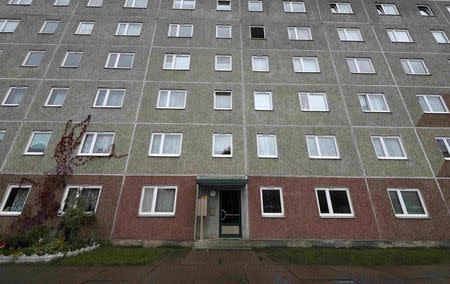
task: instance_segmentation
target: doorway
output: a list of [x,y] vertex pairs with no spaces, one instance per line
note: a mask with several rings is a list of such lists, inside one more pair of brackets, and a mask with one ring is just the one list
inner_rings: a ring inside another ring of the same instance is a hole
[[219,238],[242,238],[241,210],[241,190],[221,190],[219,198]]

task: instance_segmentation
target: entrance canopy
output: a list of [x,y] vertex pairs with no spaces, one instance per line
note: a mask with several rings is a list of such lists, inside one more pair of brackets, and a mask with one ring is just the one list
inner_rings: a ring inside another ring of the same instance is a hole
[[197,184],[200,186],[225,186],[240,187],[244,187],[247,183],[247,177],[245,176],[231,177],[230,178],[224,177],[202,176],[204,177],[200,176],[197,179]]

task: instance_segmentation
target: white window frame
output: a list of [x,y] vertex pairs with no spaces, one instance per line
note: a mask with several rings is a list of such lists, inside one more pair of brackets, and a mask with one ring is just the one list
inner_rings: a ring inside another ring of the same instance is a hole
[[[185,90],[166,89],[161,89],[158,93],[158,97],[156,107],[158,109],[185,109],[186,107],[187,91]],[[183,92],[184,94],[184,103],[182,107],[170,107],[170,98],[172,94],[172,92]],[[167,92],[167,99],[164,107],[159,106],[161,101],[161,93],[163,92]]]
[[[307,112],[325,112],[329,111],[329,108],[326,93],[322,92],[299,92],[298,95],[300,103],[301,110]],[[324,110],[310,109],[306,109],[302,104],[301,96],[303,95],[306,95],[309,102],[309,97],[313,95],[322,95],[324,99],[325,103],[325,108]]]
[[[399,14],[399,12],[395,4],[393,3],[376,3],[375,6],[379,15],[388,16],[398,16]],[[393,7],[396,13],[394,14],[390,13],[386,13],[386,11],[385,6],[389,6]],[[381,6],[383,13],[380,13],[380,12],[377,7],[377,6]]]
[[[441,137],[435,137],[435,140],[437,144],[438,142],[437,143],[438,138],[440,141],[441,139],[444,144],[448,152],[450,153],[450,145],[447,140],[448,139],[450,139],[450,137],[445,137],[439,136]],[[446,160],[450,160],[450,157],[445,157],[444,155],[444,159]],[[438,144],[438,148],[440,151],[442,155],[443,155],[442,151],[439,146],[439,144]]]
[[[450,41],[445,31],[443,30],[432,30],[431,32],[434,38],[438,44],[449,44],[450,42]],[[438,39],[435,34],[438,33],[444,38],[445,42],[439,42]]]
[[[136,2],[139,0],[125,0],[124,4],[124,8],[142,9],[146,9],[148,5],[148,1],[146,1],[146,3],[145,7],[136,7]],[[131,1],[131,6],[129,3],[128,5],[129,1]]]
[[65,202],[67,198],[70,189],[77,189],[76,201],[77,200],[78,200],[80,196],[83,189],[99,189],[99,192],[94,210],[93,212],[84,212],[84,214],[89,215],[93,215],[97,212],[98,204],[99,203],[103,187],[100,185],[67,185],[65,189],[64,190],[63,196],[60,203],[60,207],[58,210],[58,215],[62,216],[65,214],[64,209]]
[[[340,155],[339,148],[338,148],[336,136],[330,135],[306,135],[305,138],[308,151],[308,155],[310,159],[322,159],[335,160],[340,159]],[[321,149],[319,141],[320,138],[333,138],[337,156],[327,156],[321,155]],[[313,156],[312,157],[311,152],[309,147],[308,138],[314,138],[315,143],[316,151],[318,154],[317,156]]]
[[[81,62],[84,52],[80,51],[81,52],[75,51],[67,51],[61,64],[60,67],[65,68],[78,68],[80,66]],[[69,55],[70,54],[81,54],[81,57],[79,62],[77,66],[65,66],[66,61]]]
[[[247,4],[248,11],[251,12],[263,12],[263,2],[260,0],[249,0]],[[250,8],[251,4],[255,4],[260,5],[260,10],[251,10]]]
[[[75,34],[77,35],[81,35],[88,36],[92,34],[95,24],[95,22],[91,21],[80,21],[76,31]],[[81,29],[83,25],[87,25],[92,26],[92,27],[89,32],[90,33],[81,33]]]
[[[408,158],[402,140],[400,136],[386,136],[372,135],[371,138],[372,145],[374,150],[375,154],[379,160],[407,160]],[[403,157],[397,156],[399,157],[394,157],[388,156],[388,151],[386,150],[386,146],[384,140],[386,138],[396,138],[398,141],[404,155]],[[378,156],[377,152],[375,147],[374,138],[379,138],[380,140],[383,151],[384,156]]]
[[[59,20],[45,20],[39,31],[39,34],[52,34],[56,33],[56,31],[58,27],[60,22]],[[57,23],[57,28],[55,30],[55,32],[44,32],[44,30],[47,24],[49,24],[50,23]],[[1,27],[0,29],[1,31]]]
[[[115,35],[118,36],[139,37],[141,35],[142,27],[142,23],[136,22],[119,22],[117,26]],[[130,25],[139,25],[139,33],[135,35],[136,34],[128,34]],[[125,27],[125,33],[123,34],[119,34],[120,27],[122,26],[123,24]]]
[[[285,217],[285,212],[283,195],[283,191],[281,187],[273,187],[263,186],[265,187],[260,187],[260,197],[261,215],[262,217],[273,218],[280,218]],[[278,191],[279,193],[280,199],[281,213],[266,213],[264,212],[263,193],[264,190],[271,191]]]
[[[310,27],[297,27],[289,26],[287,27],[288,35],[289,40],[302,41],[311,41],[313,40],[312,36],[311,29]],[[308,39],[301,39],[300,36],[299,30],[307,30],[309,35]],[[293,29],[295,34],[295,38],[292,38],[290,37],[291,33],[289,33],[289,29]]]
[[[195,10],[196,6],[196,0],[177,0],[173,0],[173,7],[171,7],[175,10]],[[191,2],[193,1],[193,6],[192,8],[183,8],[183,5],[185,1],[187,1]],[[179,8],[177,7],[176,6],[176,1],[181,1],[181,4]]]
[[[232,37],[232,25],[218,24],[220,25],[216,25],[216,39],[231,39]],[[219,37],[219,29],[222,27],[222,28],[225,27],[228,29],[229,27],[230,34],[229,32],[229,37]]]
[[[315,188],[315,191],[317,206],[319,212],[319,216],[322,218],[354,218],[355,216],[349,189],[347,188]],[[351,213],[334,213],[333,210],[333,206],[330,195],[330,191],[345,191],[347,196],[347,201],[348,201]],[[322,213],[320,209],[319,197],[318,192],[320,191],[325,191],[326,199],[329,213]]]
[[[178,187],[176,186],[166,186],[168,185],[160,186],[153,186],[147,185],[142,187],[139,207],[139,211],[138,215],[141,217],[171,217],[175,216],[176,212],[176,206]],[[157,193],[160,188],[162,188],[175,189],[174,204],[173,212],[155,212],[157,196],[158,193]],[[145,190],[148,188],[153,188],[153,194],[151,210],[150,212],[143,212],[142,210]]]
[[[177,54],[171,53],[169,54],[165,54],[164,59],[163,66],[163,70],[167,70],[182,71],[186,71],[190,70],[190,63],[191,55],[189,54]],[[187,57],[188,59],[188,66],[185,68],[176,68],[176,61],[177,57]],[[166,68],[166,63],[168,56],[173,56],[172,64],[171,68]]]
[[[217,3],[216,8],[217,11],[225,11],[223,12],[231,11],[232,7],[231,9],[231,0],[216,0]],[[221,8],[222,6],[219,6],[219,1],[227,1],[229,2],[229,6],[223,6],[225,8]]]
[[[283,11],[286,13],[305,13],[307,12],[305,3],[302,1],[282,1],[283,7]],[[298,4],[303,5],[303,7],[304,11],[296,12],[293,8],[293,4]],[[289,4],[290,9],[288,10],[284,9],[286,8],[285,4]]]
[[[0,216],[20,216],[25,206],[32,187],[31,185],[25,185],[13,184],[9,184],[6,191],[5,192],[2,199],[0,209]],[[12,189],[14,188],[27,188],[28,190],[27,195],[25,199],[24,204],[21,211],[19,212],[13,212],[3,211]]]
[[[179,157],[181,156],[183,140],[183,133],[170,133],[156,132],[151,134],[150,145],[149,144],[148,156],[153,157]],[[164,144],[165,138],[168,135],[176,135],[180,136],[180,141],[179,152],[174,154],[164,154],[163,151]],[[153,142],[156,135],[161,135],[161,139],[160,146],[158,153],[152,154],[151,151]]]
[[[332,5],[332,4],[336,5],[336,11],[338,12],[333,12],[333,11],[331,8],[332,14],[342,14],[349,15],[353,14],[353,10],[350,3],[348,2],[331,2],[330,5]],[[348,6],[350,11],[349,12],[345,12],[341,11],[340,5],[341,7],[342,5],[346,5]]]
[[[340,39],[340,41],[345,42],[363,42],[364,40],[361,33],[359,28],[337,28],[338,35]],[[355,32],[357,32],[359,36],[359,39],[357,40],[353,40],[349,39],[348,33],[351,31]],[[345,37],[346,38],[342,38],[340,33],[338,32],[341,31],[344,33]]]
[[[118,109],[122,108],[123,104],[126,94],[126,89],[120,88],[99,88],[97,91],[92,108],[103,108],[114,109]],[[111,91],[122,91],[124,92],[124,96],[122,98],[120,106],[108,106],[107,104]],[[96,105],[97,100],[101,90],[105,90],[106,92],[105,98],[103,104],[104,105]]]
[[[358,58],[354,57],[350,57],[352,58],[346,58],[347,63],[351,74],[375,74],[376,72],[373,64],[371,58],[367,57]],[[360,61],[358,60],[368,60],[370,64],[372,71],[370,72],[361,72],[361,70],[358,62]],[[349,61],[353,61],[354,64],[357,72],[352,72],[350,66]]]
[[[257,111],[273,111],[273,99],[272,92],[270,91],[254,91],[253,95],[254,101],[254,109]],[[268,95],[269,95],[270,101],[270,107],[268,108],[261,108],[257,107],[256,103],[256,99],[257,95],[263,95],[261,94]]]
[[9,88],[7,93],[3,100],[1,105],[4,106],[18,106],[21,104],[6,104],[6,102],[10,95],[13,89],[20,89],[25,90],[25,94],[26,92],[28,88],[29,87],[18,87],[14,86]]
[[[441,95],[416,95],[417,98],[422,97],[425,103],[430,111],[426,111],[421,108],[424,113],[443,114],[448,114],[449,112],[449,110],[446,103]],[[446,111],[444,112],[440,112],[432,111],[432,109],[431,105],[428,100],[428,97],[438,97],[444,107]],[[419,105],[420,107],[420,104]]]
[[[212,142],[212,157],[227,158],[232,158],[233,156],[233,135],[230,133],[213,133]],[[231,138],[230,141],[231,141],[230,144],[231,147],[230,154],[216,154],[214,153],[215,143],[216,136],[226,136]]]
[[[252,56],[252,71],[255,72],[269,72],[270,70],[269,57],[267,56]],[[257,59],[264,59],[266,61],[267,69],[262,70],[256,70],[255,68],[255,64],[256,63],[253,61]]]
[[[194,25],[192,24],[169,24],[168,35],[169,38],[191,38],[193,37],[193,33]],[[190,27],[191,31],[189,36],[180,36],[180,28],[183,26]],[[176,29],[175,36],[171,36],[171,29],[174,28]]]
[[[257,134],[257,154],[258,158],[278,158],[278,152],[277,135],[275,134]],[[261,155],[259,149],[259,138],[262,137],[271,137],[274,139],[275,145],[275,154],[273,155]]]
[[103,0],[99,0],[101,1],[100,5],[93,5],[93,0],[89,0],[87,4],[86,5],[87,7],[98,8],[102,7],[103,3]]
[[[368,113],[387,113],[391,112],[388,104],[384,94],[380,93],[358,93],[358,100],[360,96],[363,96],[367,98],[367,101],[366,99],[369,109],[370,110],[366,110],[362,109],[362,111]],[[370,97],[373,96],[381,96],[387,109],[388,110],[382,111],[384,110],[373,110],[372,101],[371,103]],[[362,108],[362,106],[360,107]]]
[[[0,26],[0,33],[14,33],[20,23],[20,20],[3,19],[0,19],[1,20],[5,22],[1,25]],[[4,31],[5,28],[8,23],[9,23],[12,22],[17,23],[17,24],[12,32],[8,32]]]
[[[42,62],[43,57],[44,59],[45,54],[45,50],[29,50],[21,66],[24,67],[39,67],[39,66]],[[26,64],[28,60],[32,53],[39,53],[43,54],[42,59],[41,57],[41,62],[37,65],[28,65]]]
[[[391,41],[391,42],[396,43],[412,43],[414,42],[409,32],[409,30],[405,29],[386,29],[386,30]],[[395,34],[400,32],[404,32],[407,34],[409,41],[402,41],[398,40],[397,35],[398,34]]]
[[[394,213],[395,217],[402,219],[406,219],[410,218],[417,219],[425,218],[429,218],[427,207],[424,200],[421,192],[419,189],[401,188],[388,188],[387,190],[389,201],[390,199],[391,206]],[[415,192],[417,193],[422,206],[422,208],[425,214],[408,214],[406,208],[401,192]],[[398,200],[399,200],[403,213],[399,214],[395,213],[395,211],[393,203],[391,198],[389,194],[390,191],[396,192]]]
[[[133,65],[134,65],[135,53],[127,52],[109,52],[107,58],[104,68],[107,69],[132,69]],[[132,55],[132,59],[131,64],[129,67],[118,67],[119,62],[122,55]],[[112,55],[117,55],[116,60],[113,67],[108,67],[108,62],[109,62]]]
[[[313,57],[309,56],[303,57],[294,56],[292,59],[294,71],[296,73],[320,73],[320,67],[319,62],[317,57]],[[315,62],[317,67],[317,71],[304,71],[304,60],[307,59],[313,59]],[[296,70],[296,63],[295,65],[296,60],[299,60],[302,70]]]
[[[425,17],[431,17],[435,16],[434,12],[433,11],[430,6],[431,5],[425,4],[420,4],[416,6],[419,12],[419,15]],[[431,13],[428,15],[423,15],[420,10],[420,7],[424,7]]]
[[[86,132],[83,137],[78,150],[78,156],[109,156],[111,153],[112,147],[114,144],[115,136],[115,132]],[[112,135],[112,141],[111,146],[108,153],[93,153],[93,149],[94,149],[96,143],[97,137],[99,134],[103,134]],[[88,134],[93,134],[94,136],[92,140],[92,144],[91,145],[88,153],[81,153],[83,147],[85,142],[85,140]]]
[[[399,60],[402,62],[400,63],[405,62],[408,66],[408,67],[411,72],[409,72],[405,70],[404,71],[406,75],[420,75],[424,76],[425,75],[430,75],[430,73],[428,68],[426,65],[424,60],[423,59],[419,59],[403,58]],[[411,61],[420,61],[426,72],[427,73],[416,73],[411,66]],[[403,63],[402,66],[403,68]]]
[[[228,90],[216,90],[218,91],[214,91],[214,110],[232,110],[232,91]],[[217,102],[216,97],[218,92],[229,92],[230,94],[230,107],[228,108],[223,108],[217,107],[216,102]]]
[[[215,71],[232,71],[232,56],[230,55],[215,55]],[[220,58],[218,57],[229,58],[230,65],[229,68],[220,69],[218,66],[218,58]]]
[[[69,88],[63,87],[52,87],[44,105],[44,106],[49,107],[62,107],[68,94],[69,94]],[[55,90],[63,90],[67,91],[62,104],[60,105],[50,105],[49,102],[52,95]]]
[[[46,151],[51,138],[52,132],[53,131],[33,131],[29,139],[24,151],[23,155],[38,156],[43,156],[45,152]],[[50,134],[50,137],[48,142],[43,152],[30,152],[28,151],[34,138],[37,134]]]

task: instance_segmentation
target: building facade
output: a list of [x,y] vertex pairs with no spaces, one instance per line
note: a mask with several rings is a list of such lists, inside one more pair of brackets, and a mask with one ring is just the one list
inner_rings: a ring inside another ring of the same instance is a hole
[[[199,240],[202,227],[205,239],[240,238],[251,240],[438,241],[450,240],[450,2],[435,0],[338,0],[270,0],[2,0],[0,5],[0,230],[4,233],[26,206],[35,206],[40,185],[19,184],[23,177],[40,180],[44,172],[54,169],[53,151],[68,120],[79,121],[92,114],[92,121],[76,154],[87,156],[108,156],[114,143],[119,159],[96,159],[78,168],[64,191],[57,192],[61,214],[79,198],[85,198],[86,212],[97,216],[99,237],[119,242]],[[196,213],[201,211],[199,199],[207,199],[202,225]]]

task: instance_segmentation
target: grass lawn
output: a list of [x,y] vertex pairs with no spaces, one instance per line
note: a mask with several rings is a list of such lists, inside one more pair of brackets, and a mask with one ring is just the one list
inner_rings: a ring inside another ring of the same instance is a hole
[[100,266],[119,265],[148,265],[160,259],[175,259],[184,256],[191,248],[162,247],[156,248],[128,247],[122,247],[104,246],[99,248],[98,248],[93,251],[76,256],[56,260],[51,264],[58,265],[96,265]]
[[267,248],[265,249],[256,249],[257,254],[264,253],[274,262],[285,264],[312,265],[361,265],[365,266],[372,265],[415,265],[438,264],[450,264],[450,249],[438,248],[397,248],[375,249],[345,249],[323,248]]

